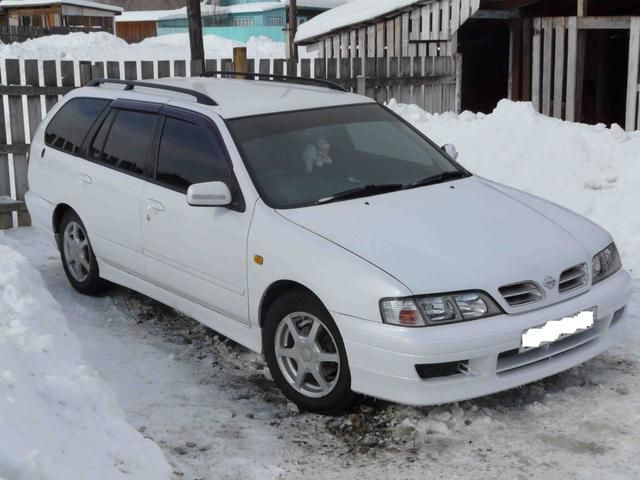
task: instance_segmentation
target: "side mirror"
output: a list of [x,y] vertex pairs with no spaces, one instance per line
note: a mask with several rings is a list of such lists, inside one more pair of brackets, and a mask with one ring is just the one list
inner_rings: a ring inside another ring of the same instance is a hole
[[459,156],[458,152],[456,148],[453,144],[445,144],[445,145],[441,147],[444,152],[449,155],[452,159],[457,160],[458,156]]
[[191,185],[187,192],[187,201],[190,206],[203,206],[216,207],[227,206],[232,203],[232,195],[228,186],[223,182],[210,182],[195,184]]

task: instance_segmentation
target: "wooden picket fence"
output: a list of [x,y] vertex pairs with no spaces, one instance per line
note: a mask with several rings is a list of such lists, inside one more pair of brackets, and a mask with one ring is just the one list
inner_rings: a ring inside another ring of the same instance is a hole
[[[15,225],[13,212],[17,212],[17,226],[27,226],[31,223],[29,214],[24,203],[24,196],[28,188],[27,178],[28,154],[31,137],[44,117],[64,94],[97,78],[139,80],[200,75],[199,66],[183,60],[168,61],[73,61],[6,59],[0,69],[0,229],[8,229]],[[246,62],[248,78],[264,78],[269,74],[295,75],[310,78],[327,79],[337,83],[352,91],[368,96],[380,102],[387,102],[393,98],[405,103],[415,103],[432,112],[439,112],[450,109],[456,94],[456,61],[450,57],[408,57],[402,58],[333,59],[302,59],[297,63],[282,59],[250,59]],[[233,59],[211,59],[206,61],[206,71],[235,71]]]

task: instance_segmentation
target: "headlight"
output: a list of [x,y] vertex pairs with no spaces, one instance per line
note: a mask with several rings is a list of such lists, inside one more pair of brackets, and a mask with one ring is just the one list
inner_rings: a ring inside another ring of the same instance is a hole
[[420,327],[434,325],[440,325],[489,317],[503,313],[503,311],[489,295],[478,291],[430,296],[423,296],[380,300],[380,307],[383,321],[388,324],[410,327]]
[[617,249],[615,243],[611,243],[609,246],[594,256],[592,263],[592,283],[593,285],[609,277],[621,269],[621,260]]

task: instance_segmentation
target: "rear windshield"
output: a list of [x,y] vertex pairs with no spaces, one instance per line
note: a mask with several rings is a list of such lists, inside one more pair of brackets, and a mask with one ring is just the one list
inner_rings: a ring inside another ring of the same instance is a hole
[[85,138],[88,132],[98,117],[110,102],[110,100],[93,98],[74,98],[64,105],[47,126],[45,133],[45,143],[49,146],[73,154],[78,154]]
[[464,170],[453,162],[436,146],[386,109],[376,103],[343,107],[319,109],[229,120],[229,127],[241,151],[258,189],[265,202],[273,208],[294,208],[322,203],[322,200],[342,192],[370,185],[410,185],[425,178]]

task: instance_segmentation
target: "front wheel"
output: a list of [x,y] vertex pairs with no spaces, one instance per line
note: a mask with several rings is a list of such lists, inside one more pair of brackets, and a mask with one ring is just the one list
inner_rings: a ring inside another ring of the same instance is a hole
[[312,294],[292,292],[278,299],[268,311],[263,332],[263,342],[266,360],[274,380],[285,396],[303,410],[326,414],[335,414],[347,409],[352,403],[355,397],[350,388],[351,378],[345,348],[339,331],[329,313]]

